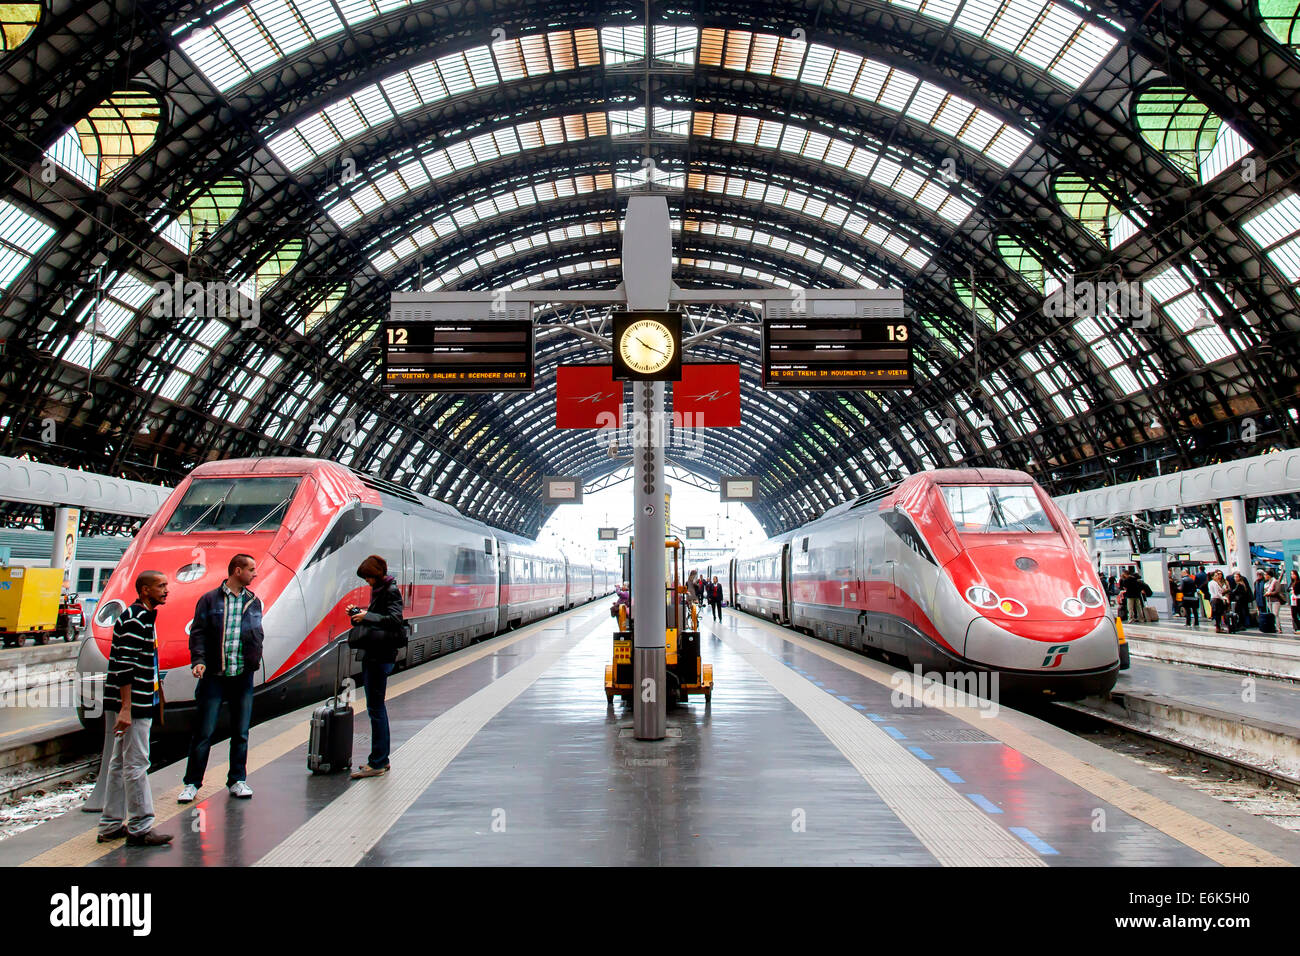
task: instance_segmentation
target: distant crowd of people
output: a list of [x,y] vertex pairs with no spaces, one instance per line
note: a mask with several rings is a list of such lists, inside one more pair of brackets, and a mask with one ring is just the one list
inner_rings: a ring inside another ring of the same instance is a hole
[[[1209,573],[1203,568],[1187,569],[1179,573],[1171,569],[1167,583],[1174,616],[1182,618],[1186,627],[1199,626],[1203,616],[1213,621],[1216,633],[1234,633],[1250,628],[1257,628],[1263,633],[1284,633],[1283,606],[1289,604],[1291,632],[1300,635],[1300,574],[1291,570],[1288,579],[1270,569],[1256,569],[1253,587],[1242,573],[1234,571],[1229,578],[1220,569]],[[1118,604],[1120,620],[1139,622],[1152,621],[1157,617],[1146,608],[1153,591],[1135,568],[1130,567],[1103,580],[1108,596]]]

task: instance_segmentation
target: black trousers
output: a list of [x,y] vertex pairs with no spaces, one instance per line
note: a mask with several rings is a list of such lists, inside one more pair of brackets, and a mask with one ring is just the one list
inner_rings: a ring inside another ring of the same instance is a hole
[[722,606],[721,600],[716,601],[710,601],[709,606],[714,620],[720,621],[722,618],[721,610]]

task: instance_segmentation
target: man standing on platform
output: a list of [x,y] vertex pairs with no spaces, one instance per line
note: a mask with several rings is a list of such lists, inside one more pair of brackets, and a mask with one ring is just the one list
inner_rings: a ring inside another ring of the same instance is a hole
[[197,603],[189,638],[193,675],[199,679],[196,691],[196,724],[179,803],[192,803],[201,787],[222,702],[229,702],[231,726],[227,786],[233,797],[247,799],[254,794],[246,779],[248,739],[251,717],[254,676],[261,662],[263,642],[263,606],[250,587],[257,574],[254,557],[240,553],[229,561],[227,579],[220,587],[204,594]]
[[148,776],[150,761],[150,733],[154,716],[161,715],[163,707],[156,630],[157,608],[166,602],[168,587],[166,576],[158,571],[143,571],[136,579],[137,601],[123,611],[114,626],[106,680],[105,721],[113,721],[115,738],[108,766],[104,802],[97,842],[104,843],[125,837],[129,846],[162,846],[171,842],[173,836],[154,833],[155,820]]

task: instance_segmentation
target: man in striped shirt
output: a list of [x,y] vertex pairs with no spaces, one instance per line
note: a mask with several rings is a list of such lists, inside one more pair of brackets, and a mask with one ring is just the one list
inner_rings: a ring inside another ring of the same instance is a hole
[[251,720],[254,677],[261,661],[263,638],[261,601],[249,587],[257,575],[255,558],[246,554],[237,554],[228,562],[228,578],[221,586],[202,595],[197,603],[189,637],[192,671],[199,682],[196,692],[196,727],[191,743],[183,787],[177,799],[179,803],[191,803],[201,789],[222,702],[230,705],[231,731],[227,786],[232,797],[250,799],[254,793],[246,780],[248,737]]
[[114,626],[106,683],[106,720],[114,719],[115,739],[108,767],[104,807],[99,826],[98,842],[102,843],[125,837],[129,846],[162,846],[171,842],[172,836],[154,832],[154,814],[148,777],[151,727],[154,716],[161,716],[163,706],[156,631],[157,608],[166,602],[168,587],[166,576],[158,571],[143,571],[136,579],[137,601],[123,611]]

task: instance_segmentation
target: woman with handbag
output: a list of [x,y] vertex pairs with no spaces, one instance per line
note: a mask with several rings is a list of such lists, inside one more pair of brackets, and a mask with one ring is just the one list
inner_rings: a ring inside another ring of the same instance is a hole
[[395,579],[387,573],[385,558],[372,554],[362,561],[356,573],[371,586],[370,606],[365,610],[355,607],[348,608],[353,627],[348,643],[360,650],[367,711],[371,724],[371,750],[367,763],[352,774],[352,780],[380,776],[389,772],[390,728],[385,703],[387,679],[394,669],[404,625],[402,596]]

